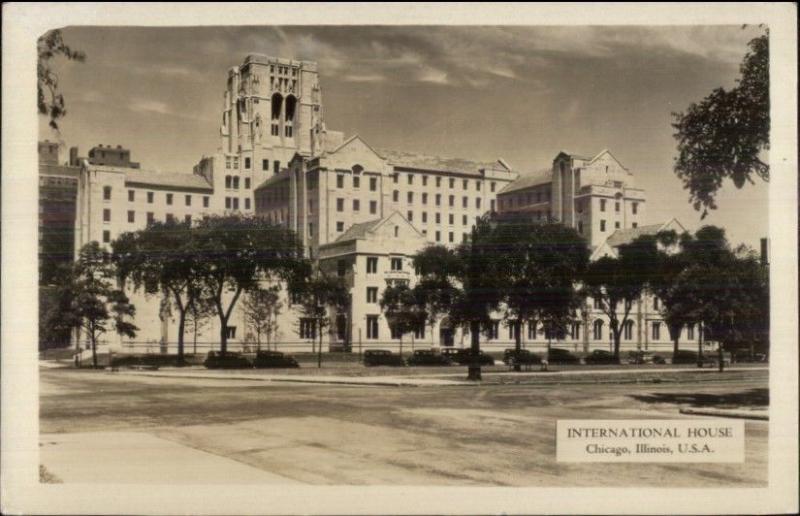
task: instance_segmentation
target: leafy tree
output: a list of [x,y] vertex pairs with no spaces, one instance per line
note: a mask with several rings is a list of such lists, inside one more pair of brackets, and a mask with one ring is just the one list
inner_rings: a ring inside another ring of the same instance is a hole
[[72,273],[68,279],[71,283],[72,302],[63,315],[64,319],[62,324],[79,328],[86,334],[91,346],[93,367],[97,368],[97,342],[102,335],[113,329],[119,334],[134,338],[138,328],[126,319],[134,318],[135,309],[122,290],[115,287],[115,275],[110,258],[97,242],[91,242],[82,248]]
[[261,282],[287,283],[291,289],[302,284],[309,271],[309,264],[303,257],[303,249],[295,234],[291,231],[256,217],[238,215],[206,216],[192,229],[195,236],[198,261],[202,263],[198,278],[203,290],[203,294],[215,308],[220,324],[220,352],[224,355],[227,351],[227,325],[233,310],[242,293],[258,289]]
[[58,75],[53,71],[51,60],[58,56],[62,56],[69,60],[81,62],[85,61],[85,53],[71,48],[65,44],[61,31],[57,29],[49,31],[39,38],[37,44],[38,61],[37,68],[37,100],[38,112],[43,115],[47,115],[50,119],[49,126],[56,130],[59,130],[57,121],[66,114],[66,107],[63,95],[60,91]]
[[313,321],[314,327],[314,333],[319,339],[317,349],[318,367],[321,367],[322,346],[324,330],[330,326],[331,322],[329,310],[340,312],[346,309],[350,301],[349,290],[346,285],[343,278],[325,274],[322,270],[317,269],[303,281],[293,285],[294,297],[299,302],[300,312],[303,318]]
[[421,290],[411,289],[405,282],[397,285],[388,286],[383,292],[380,302],[381,308],[384,312],[389,324],[400,336],[400,354],[402,355],[402,342],[403,335],[416,330],[427,323],[428,315],[424,298],[421,294]]
[[193,337],[193,355],[197,355],[197,336],[200,330],[208,324],[210,319],[215,313],[215,309],[212,303],[205,297],[201,296],[197,297],[187,309],[185,319],[185,326],[190,329]]
[[696,210],[703,209],[702,218],[706,216],[709,209],[716,209],[715,196],[725,178],[731,179],[736,187],[740,188],[747,182],[753,183],[753,175],[765,180],[769,180],[769,165],[762,160],[762,152],[769,149],[770,110],[769,93],[769,42],[768,33],[749,41],[749,50],[740,67],[740,76],[735,87],[729,90],[718,88],[699,103],[692,103],[685,113],[673,113],[675,134],[678,145],[678,156],[675,161],[674,170],[690,193],[690,199]]
[[59,278],[59,282],[50,287],[39,286],[39,350],[70,345],[71,331],[78,326],[78,322],[70,318],[75,295],[73,274],[74,272],[72,264],[56,264],[51,271],[52,275]]
[[[573,229],[559,224],[541,224],[524,221],[498,223],[491,235],[494,251],[501,259],[495,262],[497,279],[504,285],[501,291],[515,339],[516,353],[521,351],[521,331],[524,320],[537,320],[543,322],[547,336],[563,334],[568,323],[574,320],[575,312],[582,301],[575,288],[576,282],[587,266],[589,253],[585,240]],[[515,363],[515,370],[520,371],[520,364]]]
[[637,242],[620,246],[618,258],[605,256],[589,264],[583,277],[583,293],[591,297],[598,303],[600,308],[609,319],[611,336],[613,340],[613,353],[615,361],[619,361],[621,335],[627,322],[634,303],[639,300],[653,274],[652,255],[650,247],[641,245]]
[[185,364],[184,354],[185,326],[187,313],[202,293],[201,272],[205,265],[196,248],[197,240],[190,223],[171,221],[150,223],[146,229],[135,232],[123,233],[112,245],[119,278],[123,281],[130,280],[135,290],[142,290],[148,294],[163,294],[170,305],[176,309],[178,314],[178,349],[177,364]]
[[261,287],[249,291],[243,300],[243,312],[246,320],[250,326],[256,333],[256,342],[257,350],[260,350],[261,342],[261,336],[265,335],[267,339],[267,347],[269,348],[271,337],[277,329],[277,318],[281,311],[282,305],[279,299],[279,293],[280,289],[277,285],[266,288]]

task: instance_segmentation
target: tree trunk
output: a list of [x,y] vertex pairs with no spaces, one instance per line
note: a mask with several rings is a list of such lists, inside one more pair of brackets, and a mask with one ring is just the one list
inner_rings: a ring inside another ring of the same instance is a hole
[[697,366],[702,368],[703,362],[703,342],[705,338],[704,329],[701,321],[698,326],[699,330],[698,351],[698,361]]
[[522,345],[521,340],[521,327],[522,323],[520,319],[517,319],[514,323],[515,352],[514,369],[515,373],[521,371],[521,365],[519,361],[519,357],[521,350]]
[[92,354],[92,360],[93,368],[96,369],[98,368],[98,360],[96,346],[96,338],[93,331],[91,331],[90,334]]
[[679,349],[679,338],[677,337],[673,339],[673,356],[678,353]]
[[482,379],[481,374],[480,357],[479,359],[480,347],[480,322],[470,322],[471,346],[471,352],[470,363],[468,367],[468,375],[467,380],[474,381],[479,381]]
[[221,325],[220,330],[220,352],[222,356],[225,356],[227,352],[227,320],[224,316],[220,316],[220,321]]
[[322,356],[322,350],[323,330],[322,323],[321,319],[318,323],[318,327],[319,341],[317,350],[318,362],[318,368],[321,368]]
[[619,331],[615,330],[612,331],[614,348],[613,351],[613,357],[615,362],[619,363],[620,359],[620,352],[621,332],[621,328]]
[[185,365],[184,348],[184,337],[186,310],[181,310],[179,315],[178,332],[178,341],[177,364],[179,366]]
[[724,370],[724,365],[723,356],[724,356],[722,343],[721,345],[721,342],[718,346],[718,364],[719,372],[723,372]]

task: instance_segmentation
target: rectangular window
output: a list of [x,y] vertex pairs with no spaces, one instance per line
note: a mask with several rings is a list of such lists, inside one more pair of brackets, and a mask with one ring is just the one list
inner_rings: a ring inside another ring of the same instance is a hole
[[262,159],[262,170],[264,171],[268,171],[269,169],[269,160],[267,159]]
[[192,199],[191,195],[185,195],[185,205],[187,206],[191,206],[192,200]]
[[450,213],[448,216],[448,221],[449,225],[453,225],[454,223],[454,214]]
[[409,222],[413,222],[413,211],[409,210],[407,213],[407,219]]
[[367,334],[366,338],[370,340],[377,340],[379,337],[379,333],[378,316],[374,315],[367,315]]
[[377,178],[375,177],[370,177],[369,182],[370,187],[370,191],[376,191],[377,189]]
[[343,212],[344,210],[344,199],[342,198],[337,198],[336,202],[336,206],[337,212]]
[[228,189],[232,188],[232,176],[228,175],[226,175],[225,178],[225,188]]
[[620,204],[619,202],[615,202],[615,212],[619,212],[620,210]]
[[476,198],[475,201],[476,209],[480,209],[481,207],[481,198]]
[[377,212],[377,201],[370,201],[370,213],[372,214],[376,214]]
[[231,209],[231,199],[230,197],[226,197],[225,200],[225,208],[227,209]]
[[527,338],[529,340],[535,340],[536,338],[536,329],[537,323],[535,322],[529,322],[527,326],[528,327]]
[[309,223],[308,226],[308,232],[309,236],[313,236],[314,234],[314,228],[313,223]]
[[147,192],[147,201],[150,205],[151,204],[154,202],[154,192]]
[[131,210],[130,209],[127,213],[127,218],[129,223],[134,223],[135,221],[135,212]]
[[435,204],[436,206],[440,206],[441,204],[441,194],[436,194],[435,199]]
[[109,209],[104,209],[103,212],[103,222],[110,222],[111,218],[111,210]]
[[128,200],[129,202],[133,202],[135,199],[135,191],[133,190],[128,190]]
[[392,258],[391,261],[391,270],[394,271],[401,271],[402,269],[402,258]]
[[226,156],[226,169],[230,169],[231,167],[231,158],[228,156]]
[[660,323],[656,322],[655,321],[652,325],[652,339],[655,340],[660,340]]
[[634,222],[632,224],[632,228],[636,228],[638,227],[638,223]]
[[600,202],[600,210],[601,212],[605,212],[606,210],[606,201],[605,199],[601,199]]
[[476,181],[476,190],[479,191],[481,190],[481,181],[477,180],[479,181]]
[[449,205],[450,207],[454,207],[454,206],[455,200],[454,202],[455,196],[451,195],[449,197]]
[[496,183],[494,182],[490,182],[490,189],[492,193],[494,193],[496,189]]
[[468,242],[469,236],[467,233],[462,233],[462,242],[464,243]]
[[203,199],[203,206],[204,208],[208,208],[209,206],[209,198],[208,196],[204,196]]
[[453,232],[449,232],[449,242],[452,243],[454,242],[454,234]]
[[688,324],[687,327],[687,340],[694,340],[694,325],[692,324]]
[[638,210],[638,204],[639,203],[636,202],[632,203],[632,212],[635,216],[637,214]]
[[408,179],[408,184],[411,185],[413,184],[413,180],[414,176],[413,175],[409,173],[407,177]]
[[245,169],[250,169],[251,167],[251,158],[249,157],[245,157],[244,163],[245,165]]
[[601,298],[595,298],[594,297],[593,302],[594,309],[602,309],[602,305]]
[[166,221],[170,223],[173,222],[174,222],[174,215],[170,213],[167,213],[166,216]]
[[619,229],[620,227],[620,222],[616,221],[618,222],[615,222],[615,229]]
[[233,188],[235,189],[239,189],[239,182],[240,184],[239,178],[240,180],[239,176],[234,176],[233,179]]
[[147,212],[147,224],[152,224],[154,221],[154,213],[152,212]]
[[110,241],[110,231],[108,230],[104,230],[103,233],[103,242],[105,243],[109,243]]
[[453,178],[449,178],[449,188],[452,189],[455,187],[455,179]]
[[653,306],[654,310],[659,310],[659,298],[655,297],[653,299]]
[[606,228],[606,221],[604,220],[600,220],[600,230],[601,232],[605,232]]
[[493,198],[490,202],[490,208],[491,212],[495,212],[496,207],[496,203],[494,199]]
[[360,200],[358,199],[354,199],[353,202],[353,208],[352,206],[353,211],[360,211]]
[[427,205],[428,199],[428,195],[427,193],[423,193],[422,196],[422,203],[423,205]]
[[280,161],[276,160],[273,163],[273,172],[274,174],[278,174],[280,171]]
[[427,186],[428,182],[428,177],[427,175],[423,175],[422,178],[422,182],[423,186]]
[[191,215],[188,214],[184,216],[184,221],[185,223],[190,225],[191,223]]
[[378,299],[378,288],[376,287],[367,287],[366,292],[366,299],[367,303],[377,303]]
[[399,173],[394,173],[392,177],[393,179],[393,183],[397,184],[399,181]]
[[300,339],[316,339],[316,332],[315,321],[311,318],[300,318]]
[[436,177],[436,187],[440,187],[441,185],[441,177]]
[[462,186],[463,190],[467,190],[468,188],[468,180],[464,179],[462,182]]
[[436,231],[435,234],[435,240],[436,242],[440,242],[441,240],[441,235],[440,231]]
[[245,209],[248,210],[251,208],[251,200],[248,196],[248,198],[245,198]]
[[423,223],[427,223],[427,218],[428,220],[427,214],[428,216],[427,212],[422,212],[422,221]]
[[399,192],[398,190],[394,190],[393,193],[393,202],[399,202]]
[[336,221],[336,226],[337,232],[341,233],[344,232],[344,222],[342,221],[338,221],[337,223]]
[[462,196],[462,207],[464,208],[468,208],[468,197],[464,196],[463,198]]
[[489,324],[488,333],[488,340],[495,340],[499,338],[499,321],[493,321]]
[[435,220],[436,224],[440,224],[441,222],[441,214],[437,212],[435,215]]
[[360,177],[358,176],[354,176],[353,179],[353,188],[358,189],[360,188]]
[[112,190],[110,186],[105,186],[103,189],[103,199],[106,200],[111,200],[111,190]]
[[[407,195],[407,202],[408,204],[412,204],[413,202],[413,192],[408,192]],[[408,176],[411,177],[413,176]]]
[[251,185],[251,180],[249,177],[244,179],[245,183],[245,189],[250,189]]
[[462,215],[462,225],[468,225],[468,216],[466,215]]
[[172,205],[173,201],[173,194],[171,193],[167,193],[166,196],[166,204],[168,205]]
[[370,274],[376,274],[377,272],[378,261],[378,257],[367,257],[367,273]]
[[239,198],[233,198],[233,208],[234,210],[238,210],[239,208]]

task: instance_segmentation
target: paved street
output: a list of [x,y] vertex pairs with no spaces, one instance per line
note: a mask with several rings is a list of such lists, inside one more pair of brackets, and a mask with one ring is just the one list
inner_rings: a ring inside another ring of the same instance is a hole
[[[549,377],[503,373],[489,374],[482,385],[464,385],[436,370],[411,376],[455,381],[449,386],[420,383],[411,386],[330,384],[265,381],[261,378],[217,376],[155,375],[52,368],[40,369],[42,464],[61,481],[161,481],[165,471],[172,475],[169,482],[236,482],[374,485],[624,486],[764,486],[767,478],[767,422],[747,419],[745,464],[571,464],[555,462],[555,424],[558,419],[704,418],[680,414],[680,408],[760,410],[768,405],[767,370],[739,368],[720,375],[710,372],[660,372],[657,384],[652,371],[626,375],[610,371]],[[213,464],[213,468],[170,469],[168,457],[184,457],[189,464]],[[150,463],[150,470],[141,467],[145,456]]]

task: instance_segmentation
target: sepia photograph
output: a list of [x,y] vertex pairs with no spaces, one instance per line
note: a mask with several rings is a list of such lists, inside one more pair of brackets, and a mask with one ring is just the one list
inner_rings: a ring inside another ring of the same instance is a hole
[[[180,6],[162,4],[176,22],[127,20],[109,4],[92,4],[112,17],[69,24],[52,17],[29,34],[28,101],[3,114],[28,118],[37,148],[26,137],[3,141],[3,421],[23,402],[9,393],[9,340],[32,357],[27,375],[31,446],[16,448],[3,427],[3,452],[24,453],[39,475],[28,489],[84,493],[68,505],[4,505],[4,512],[141,513],[611,513],[609,493],[595,506],[563,501],[589,488],[630,489],[627,512],[666,513],[736,512],[735,497],[776,488],[777,476],[797,488],[796,31],[770,21],[797,11],[795,4],[770,4],[769,17],[683,19],[674,5],[675,22],[644,16],[589,21],[577,4],[558,4],[515,21],[509,4],[483,22],[475,5],[468,18],[425,16],[419,3],[397,23],[363,5],[349,22],[284,14],[287,5],[246,5],[252,15],[227,22],[224,6],[187,6],[203,23],[180,17]],[[17,195],[7,173],[6,144],[34,156],[29,169],[13,172],[29,193]],[[22,302],[8,276],[25,276],[25,336],[6,323]],[[682,494],[676,504],[635,505],[646,489]],[[243,510],[218,500],[201,505],[216,488],[242,494]],[[30,249],[12,241],[18,205],[25,214]],[[398,488],[378,506],[357,498],[367,488]],[[764,512],[793,512],[798,496],[783,492]],[[311,504],[325,487],[349,489],[331,505]],[[451,509],[429,499],[437,488],[464,503]],[[714,489],[721,505],[692,505],[692,497]],[[470,505],[487,487],[503,495]],[[134,492],[152,493],[151,504],[130,500]],[[119,487],[124,495],[116,504],[102,500]],[[192,501],[182,500],[202,486],[211,489]],[[310,501],[292,503],[290,493],[307,493]]]

